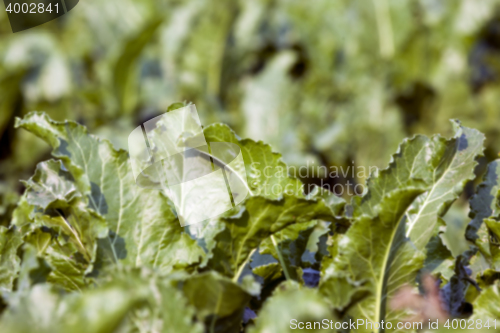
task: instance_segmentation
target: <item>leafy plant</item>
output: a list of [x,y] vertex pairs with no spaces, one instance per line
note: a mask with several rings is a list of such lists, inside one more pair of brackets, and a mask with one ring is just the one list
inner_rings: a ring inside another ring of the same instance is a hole
[[[443,218],[469,181],[475,178],[474,169],[483,151],[484,135],[453,120],[455,134],[452,138],[417,136],[404,140],[386,168],[371,175],[364,195],[348,202],[319,187],[306,196],[301,190],[301,182],[285,174],[272,172],[263,177],[265,169],[278,170],[286,166],[269,145],[247,139],[239,139],[230,128],[222,124],[210,125],[203,130],[208,141],[234,142],[241,147],[246,165],[248,183],[255,194],[238,207],[220,217],[198,225],[181,227],[170,202],[160,190],[138,188],[133,180],[126,150],[115,150],[110,143],[91,134],[83,126],[71,121],[56,122],[43,113],[34,112],[16,121],[16,126],[35,134],[51,146],[53,158],[38,164],[34,175],[24,183],[26,190],[18,202],[9,225],[0,227],[0,292],[5,305],[0,322],[2,332],[29,332],[36,325],[41,332],[91,331],[98,332],[290,332],[294,322],[322,322],[341,323],[359,320],[396,324],[412,318],[412,308],[391,308],[391,301],[400,291],[413,287],[417,294],[422,275],[430,274],[439,280],[442,311],[451,318],[471,316],[473,320],[500,319],[495,307],[500,277],[498,269],[499,217],[498,161],[492,162],[471,203],[471,222],[461,238],[469,240],[469,250],[454,257],[445,240],[447,223]],[[276,184],[281,185],[282,192],[263,191]],[[354,331],[372,331],[363,326]]]

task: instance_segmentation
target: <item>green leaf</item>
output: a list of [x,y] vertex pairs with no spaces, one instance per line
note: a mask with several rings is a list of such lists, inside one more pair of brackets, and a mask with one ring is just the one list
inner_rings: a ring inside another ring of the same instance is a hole
[[357,282],[353,281],[347,276],[331,276],[320,285],[320,292],[326,297],[327,297],[334,308],[342,311],[349,305],[361,300],[369,294],[369,289],[363,286],[365,281]]
[[320,198],[324,199],[325,203],[329,206],[333,213],[337,218],[343,218],[344,209],[346,204],[345,200],[343,198],[336,195],[332,192],[319,187],[315,186],[313,190],[308,194],[307,199],[316,199]]
[[353,210],[353,217],[357,218],[361,216],[376,216],[378,213],[376,209],[390,192],[405,188],[412,188],[425,190],[427,185],[425,180],[430,177],[431,171],[426,160],[433,156],[429,156],[429,147],[430,141],[427,137],[418,135],[411,139],[405,139],[400,145],[398,150],[392,157],[389,167],[370,177],[367,182],[368,192],[362,197],[354,197],[352,202]]
[[171,104],[169,107],[168,107],[166,112],[170,112],[184,107],[188,105],[187,103],[179,102]]
[[170,286],[163,286],[161,289],[161,301],[154,304],[155,310],[159,311],[162,322],[162,332],[167,333],[171,332],[174,327],[176,332],[183,333],[199,333],[203,332],[202,325],[193,323],[193,318],[195,311],[188,303],[182,292]]
[[500,183],[499,179],[500,169],[500,160],[495,160],[488,165],[487,171],[483,178],[483,182],[477,187],[476,194],[470,199],[470,212],[469,216],[472,220],[468,225],[466,231],[466,238],[479,248],[480,254],[483,257],[492,265],[492,255],[490,250],[489,233],[487,226],[483,221],[487,218],[494,218],[499,216],[499,204],[498,200],[500,192]]
[[245,203],[245,210],[241,210],[237,215],[221,219],[226,228],[215,236],[216,245],[213,251],[213,256],[209,263],[210,267],[226,275],[238,278],[249,258],[263,240],[293,223],[305,223],[315,219],[333,220],[331,209],[326,206],[323,200],[313,201],[285,194],[281,200],[270,200],[259,196],[248,199]]
[[[202,333],[203,329],[201,324],[192,322],[195,312],[194,307],[189,304],[186,298],[181,291],[174,287],[173,281],[165,280],[151,279],[149,283],[148,303],[136,309],[131,316],[129,322],[132,327],[140,332],[161,332],[170,333],[175,327],[175,332],[184,333]],[[140,282],[145,283],[142,277]]]
[[[456,137],[448,141],[436,135],[431,141],[425,137],[417,136],[410,140],[405,140],[393,158],[388,168],[368,180],[368,194],[353,201],[355,222],[338,244],[332,248],[333,268],[324,268],[323,286],[331,278],[338,280],[343,278],[363,284],[369,295],[348,308],[347,315],[373,322],[387,321],[395,322],[403,319],[406,315],[405,311],[387,308],[387,303],[391,296],[406,283],[413,283],[416,275],[424,262],[423,250],[437,230],[438,218],[458,196],[466,182],[473,177],[473,169],[476,163],[475,158],[482,153],[483,135],[477,131],[461,127],[455,122]],[[408,228],[403,218],[410,206],[412,207],[408,213]],[[354,294],[343,289],[339,297],[347,298],[343,294]],[[335,290],[325,290],[335,300]],[[417,241],[416,249],[412,241]],[[332,300],[333,305],[339,301]]]
[[305,253],[302,256],[302,261],[305,266],[313,265],[314,266],[320,266],[321,263],[324,257],[325,256],[329,255],[328,248],[328,242],[334,239],[329,235],[331,224],[323,221],[319,221],[316,225],[312,233],[309,237]]
[[86,332],[103,333],[111,332],[117,329],[123,321],[126,315],[142,298],[143,288],[129,288],[132,286],[116,282],[102,287],[79,294],[62,295],[51,290],[49,285],[45,284],[35,286],[17,302],[11,305],[0,321],[0,328],[1,332],[24,333],[32,332],[35,326],[40,333]]
[[[107,237],[108,231],[106,223],[102,216],[87,208],[87,204],[78,189],[77,180],[82,180],[82,175],[79,169],[74,168],[75,177],[67,171],[62,162],[52,160],[38,164],[36,174],[26,182],[26,202],[36,207],[29,213],[30,219],[34,220],[35,225],[42,225],[53,229],[70,240],[88,263],[94,262],[97,243],[97,238]],[[57,245],[57,252],[65,253],[61,249],[65,247],[66,239],[60,239]],[[74,251],[66,246],[67,253],[72,256]],[[91,188],[87,185],[80,185],[84,188]]]
[[88,278],[87,274],[91,273],[93,266],[79,258],[75,253],[75,249],[70,244],[66,244],[63,246],[59,246],[55,245],[48,247],[41,257],[44,258],[51,271],[47,278],[47,281],[64,289],[70,291],[79,291],[92,284],[92,280]]
[[463,127],[456,120],[453,124],[455,131],[455,137],[447,140],[438,135],[430,139],[424,136],[417,136],[409,140],[405,139],[391,162],[397,164],[399,168],[391,168],[381,171],[382,176],[369,179],[367,183],[369,191],[363,198],[356,198],[353,203],[354,209],[354,217],[362,215],[373,215],[373,209],[387,193],[398,188],[410,186],[426,190],[410,208],[407,215],[408,220],[406,234],[419,250],[423,250],[430,239],[434,235],[438,217],[442,216],[462,191],[466,182],[474,178],[475,158],[482,155],[484,135],[476,130]]
[[137,101],[134,97],[136,96],[135,87],[134,83],[135,83],[134,77],[131,77],[136,62],[145,47],[151,40],[164,20],[163,18],[152,18],[146,25],[139,30],[137,34],[125,42],[123,47],[112,71],[113,75],[112,81],[112,85],[114,89],[118,103],[119,110],[126,114],[131,112],[134,106]]
[[24,183],[26,187],[27,202],[32,205],[37,206],[43,209],[65,207],[73,200],[81,196],[72,176],[65,168],[61,161],[50,160],[38,164],[34,176]]
[[[93,262],[88,261],[82,254],[74,243],[65,241],[66,236],[60,236],[52,230],[45,228],[38,228],[25,237],[25,243],[23,247],[24,252],[18,286],[18,290],[24,290],[28,289],[30,285],[40,282],[49,282],[63,289],[70,291],[79,291],[90,285],[92,281],[85,276],[93,269]],[[36,275],[39,277],[35,279],[31,275]],[[95,247],[92,253],[95,254]]]
[[[32,242],[36,246],[43,243],[43,248],[39,250],[39,255],[45,259],[52,271],[46,280],[70,290],[79,290],[87,284],[84,275],[92,271],[98,243],[97,239],[107,237],[108,231],[104,218],[93,210],[89,209],[76,184],[84,179],[79,169],[73,168],[75,176],[69,173],[61,161],[52,160],[38,164],[36,174],[26,182],[26,202],[36,207],[29,214],[33,224],[37,226],[46,226],[56,233],[52,236],[37,229],[27,237],[27,242]],[[90,186],[83,184],[80,188],[90,188]]]
[[12,291],[14,279],[16,278],[20,267],[20,259],[17,255],[17,251],[22,242],[22,238],[20,232],[15,227],[11,227],[10,229],[0,226],[0,295]]
[[122,264],[136,266],[147,265],[157,268],[164,273],[199,262],[205,252],[184,231],[171,209],[167,198],[160,192],[137,187],[134,181],[126,152],[122,150],[116,151],[109,142],[89,135],[84,127],[73,122],[55,122],[42,113],[31,113],[22,120],[18,119],[16,125],[32,132],[50,144],[53,149],[52,155],[61,159],[73,176],[83,170],[81,178],[85,177],[91,185],[91,191],[88,196],[89,207],[105,218],[110,232],[107,238],[107,246],[100,242],[102,249],[98,253],[105,254],[107,258],[101,258],[102,263],[118,262]]
[[20,197],[17,206],[13,212],[12,216],[11,225],[15,226],[18,228],[22,235],[24,235],[32,231],[35,227],[32,215],[33,210],[33,206],[28,203],[25,195]]
[[[388,306],[388,302],[391,296],[406,283],[413,283],[416,275],[423,263],[424,257],[404,235],[405,224],[403,218],[406,210],[413,201],[423,191],[413,188],[409,188],[390,192],[374,210],[379,210],[379,215],[374,217],[362,216],[357,219],[342,239],[338,247],[338,254],[333,257],[333,278],[337,280],[344,277],[363,285],[369,295],[359,301],[346,312],[355,319],[363,319],[374,323],[383,321],[394,323],[403,319],[406,314],[402,311],[393,311]],[[344,289],[338,297],[345,298],[344,294],[354,294],[353,290]],[[328,290],[328,294],[332,295],[332,303],[336,304],[335,290]],[[328,282],[328,276],[326,276],[323,284]],[[358,288],[351,284],[350,288]]]
[[439,275],[447,281],[449,281],[451,277],[454,273],[453,269],[454,263],[454,258],[452,254],[448,249],[443,243],[440,237],[437,235],[432,237],[427,245],[426,250],[426,256],[423,270],[431,274],[435,275]]
[[296,281],[300,281],[300,277],[296,273],[296,268],[301,267],[302,257],[307,247],[309,238],[318,222],[315,221],[304,223],[291,225],[276,233],[262,242],[259,247],[259,252],[262,254],[271,254],[275,259],[279,260],[285,275],[288,279],[291,278]]
[[283,276],[283,272],[282,268],[279,263],[270,263],[262,265],[256,267],[252,270],[254,274],[255,274],[263,278],[264,278],[264,285],[269,285],[271,281],[277,280]]
[[[301,272],[297,269],[300,267],[308,267],[317,260],[321,261],[323,254],[318,246],[321,237],[325,237],[329,230],[328,223],[317,221],[311,221],[304,224],[293,224],[278,232],[272,236],[264,240],[259,247],[260,254],[271,254],[274,258],[280,262],[280,266],[283,270],[283,275],[296,281],[302,281]],[[345,200],[337,196],[331,192],[315,186],[313,190],[305,197],[310,200],[324,200],[325,204],[330,208],[335,219],[329,219],[335,223],[339,223],[348,226],[350,222],[344,215]],[[265,277],[266,272],[261,272],[257,268],[253,270],[255,274]],[[309,256],[304,258],[305,253]],[[327,255],[329,253],[324,249]]]
[[493,285],[484,290],[483,290],[479,296],[475,301],[473,305],[474,309],[474,313],[471,319],[475,320],[480,319],[484,322],[489,319],[491,323],[495,319],[500,321],[500,309],[497,304],[500,304],[500,287],[497,285]]
[[463,208],[457,205],[456,206],[452,206],[443,218],[439,217],[437,226],[439,229],[439,235],[443,243],[450,251],[455,258],[471,249],[470,244],[464,236],[466,234],[466,230],[469,220],[465,218],[465,212]]
[[[340,235],[330,250],[332,257],[330,265],[322,267],[322,280],[320,286],[323,293],[329,296],[331,303],[339,309],[347,308],[346,317],[374,322],[395,322],[402,320],[406,315],[405,311],[396,311],[389,308],[388,304],[391,297],[406,283],[413,283],[418,270],[423,266],[424,254],[417,250],[405,236],[405,213],[416,198],[425,191],[426,185],[423,180],[428,172],[423,156],[429,142],[425,137],[418,136],[412,139],[403,141],[388,167],[368,180],[369,190],[364,196],[353,200],[354,212],[354,222],[345,235]],[[346,288],[337,288],[338,283],[342,284]],[[323,265],[328,264],[328,260],[324,260]],[[353,304],[347,304],[352,299]]]
[[195,307],[200,318],[205,319],[209,316],[215,315],[219,317],[227,317],[236,312],[241,311],[248,302],[251,297],[244,289],[229,279],[222,276],[215,272],[207,272],[190,277],[184,282],[183,291],[190,303]]
[[[329,305],[326,301],[316,290],[303,287],[292,281],[288,281],[279,286],[272,296],[266,300],[255,322],[255,326],[249,328],[249,333],[260,333],[271,332],[275,333],[290,332],[294,331],[294,325],[300,322],[328,322],[328,329],[318,329],[318,326],[314,327],[312,325],[309,329],[315,329],[314,332],[331,332],[330,326],[330,320],[335,324],[337,318],[332,315],[332,311]],[[303,328],[306,329],[306,323]]]
[[443,215],[454,201],[458,198],[466,183],[474,178],[474,169],[477,163],[475,158],[483,154],[484,135],[476,130],[461,126],[458,121],[454,121],[455,137],[449,141],[435,136],[429,148],[436,153],[437,159],[431,158],[432,171],[431,184],[426,193],[421,196],[410,209],[407,215],[408,219],[408,226],[406,234],[419,250],[424,249],[434,232],[438,217]]
[[52,271],[50,267],[48,267],[44,260],[37,256],[40,249],[28,242],[23,245],[23,250],[22,263],[20,269],[15,295],[12,297],[19,297],[27,294],[33,285],[47,281],[47,277]]
[[13,222],[23,231],[25,246],[30,245],[36,249],[36,254],[51,271],[46,280],[68,290],[79,290],[88,285],[89,281],[85,276],[93,270],[96,259],[96,253],[99,241],[106,237],[108,229],[103,218],[92,210],[90,210],[79,200],[64,208],[53,210],[42,211],[27,204],[23,197],[21,203],[14,213],[15,218]]
[[9,309],[0,321],[0,330],[11,332],[32,332],[34,326],[39,332],[101,332],[105,333],[118,331],[131,332],[140,331],[171,332],[173,327],[178,332],[202,332],[202,325],[193,322],[194,308],[189,305],[181,290],[176,288],[177,280],[167,279],[162,279],[146,270],[132,270],[128,269],[116,271],[111,274],[112,279],[107,281],[103,285],[77,293],[64,293],[51,288],[49,284],[40,284],[32,279],[39,267],[34,247],[28,247],[23,260],[24,270],[20,278],[22,290],[11,297]]
[[500,270],[500,221],[492,218],[487,218],[483,220],[489,232],[489,251],[491,256],[490,259],[490,265],[493,270],[498,271]]
[[291,195],[303,196],[303,186],[300,180],[292,178],[288,175],[288,170],[287,166],[281,159],[281,154],[272,151],[271,146],[263,143],[262,141],[256,142],[250,139],[239,139],[236,135],[227,125],[221,124],[213,124],[204,128],[204,134],[207,142],[227,142],[237,144],[241,149],[246,169],[248,183],[253,195],[258,195],[270,199],[279,199],[281,195],[285,193]]
[[253,275],[249,274],[250,275],[246,275],[242,278],[240,286],[249,294],[253,296],[257,297],[260,295],[261,291],[261,286],[256,280]]
[[33,214],[34,219],[37,224],[46,226],[55,230],[60,234],[64,234],[85,258],[89,262],[95,260],[95,253],[97,245],[97,239],[106,237],[108,233],[105,220],[98,214],[92,210],[88,209],[83,203],[79,202],[64,209],[59,209],[52,211],[47,211],[43,213],[36,211]]

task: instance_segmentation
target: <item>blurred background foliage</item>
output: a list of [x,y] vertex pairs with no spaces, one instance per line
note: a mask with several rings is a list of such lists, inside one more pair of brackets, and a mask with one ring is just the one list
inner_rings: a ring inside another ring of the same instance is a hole
[[[14,119],[34,110],[45,111],[55,120],[75,120],[87,126],[91,132],[108,139],[118,148],[127,149],[127,136],[137,125],[163,112],[174,102],[187,101],[196,103],[203,125],[225,121],[241,136],[270,143],[293,166],[307,165],[385,167],[402,139],[415,134],[452,133],[448,119],[454,118],[485,133],[488,139],[484,162],[494,159],[500,150],[498,123],[500,116],[500,16],[498,0],[375,0],[371,1],[331,0],[298,1],[290,0],[200,0],[178,1],[140,0],[82,0],[74,10],[59,19],[23,32],[12,34],[6,14],[0,14],[0,221],[5,226],[23,188],[19,180],[31,177],[36,163],[49,157],[49,148],[31,134],[13,128]],[[347,179],[327,178],[322,182],[333,184]],[[303,181],[318,183],[323,179],[311,177]]]

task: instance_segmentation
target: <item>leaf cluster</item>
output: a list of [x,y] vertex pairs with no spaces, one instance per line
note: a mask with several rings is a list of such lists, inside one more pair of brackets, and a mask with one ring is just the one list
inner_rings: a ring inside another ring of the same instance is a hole
[[[39,163],[34,175],[24,183],[26,189],[19,201],[9,225],[0,227],[0,290],[5,307],[0,322],[0,328],[9,332],[28,332],[35,324],[43,332],[84,331],[101,332],[192,332],[289,332],[290,320],[343,322],[350,319],[397,324],[410,318],[415,309],[390,306],[400,291],[411,286],[417,294],[422,277],[429,274],[439,280],[442,309],[450,318],[498,318],[498,311],[490,299],[498,295],[500,220],[498,161],[492,162],[471,202],[471,221],[461,238],[468,243],[466,251],[455,254],[446,237],[448,226],[443,217],[475,175],[476,160],[483,154],[485,135],[452,120],[455,135],[450,138],[419,135],[403,141],[386,168],[371,175],[364,195],[348,202],[319,187],[307,195],[301,192],[300,181],[287,175],[264,177],[249,166],[257,160],[259,168],[281,168],[285,165],[269,145],[247,139],[239,139],[229,127],[217,123],[203,129],[208,141],[234,142],[242,148],[250,188],[260,195],[249,196],[241,205],[219,217],[196,225],[181,227],[172,204],[162,191],[137,187],[132,176],[127,151],[114,149],[110,143],[91,134],[83,126],[71,121],[56,122],[43,113],[34,112],[16,121],[16,126],[34,134],[52,146],[52,159]],[[279,193],[259,191],[273,184],[291,184],[298,190]]]

